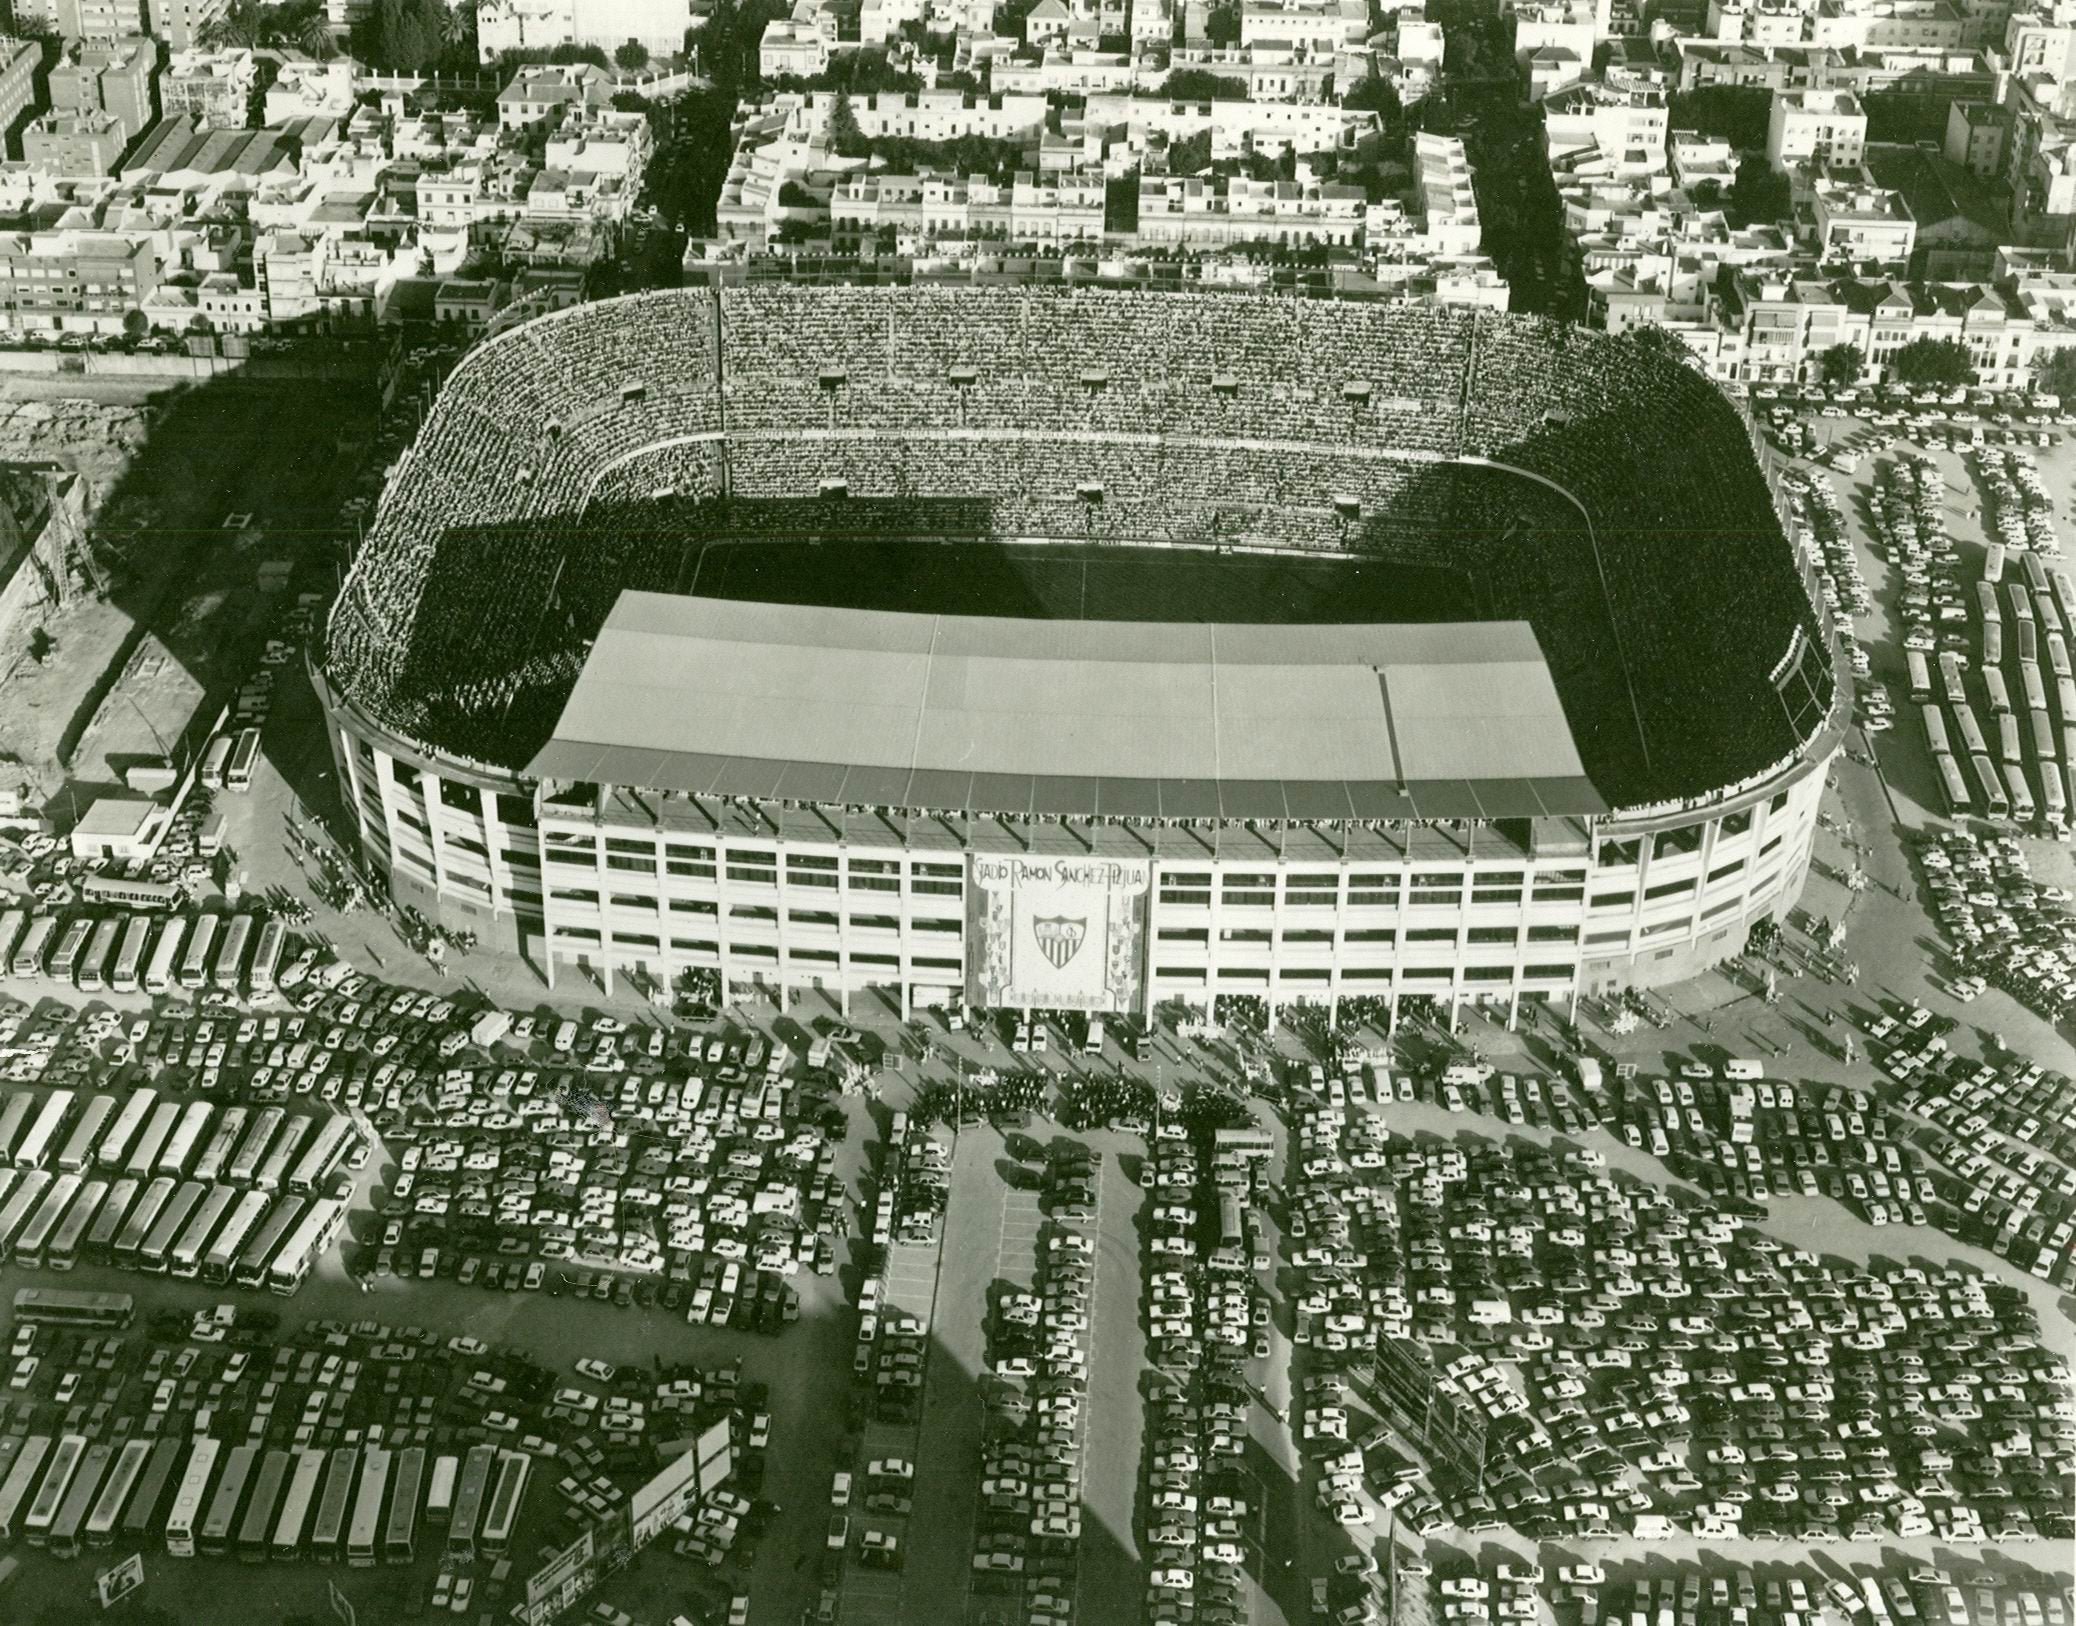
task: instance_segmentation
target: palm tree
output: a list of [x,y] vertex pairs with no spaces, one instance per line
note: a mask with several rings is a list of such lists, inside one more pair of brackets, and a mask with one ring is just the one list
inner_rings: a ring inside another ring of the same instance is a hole
[[235,47],[252,48],[259,44],[262,28],[262,15],[258,7],[249,0],[235,0],[228,9],[209,21],[199,33],[199,40],[205,47],[216,49]]
[[328,17],[321,9],[305,20],[296,34],[295,43],[298,48],[317,61],[328,61],[338,53],[338,45]]

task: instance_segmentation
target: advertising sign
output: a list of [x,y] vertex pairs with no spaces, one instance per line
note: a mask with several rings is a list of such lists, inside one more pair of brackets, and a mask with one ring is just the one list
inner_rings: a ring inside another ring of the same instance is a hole
[[542,1626],[582,1597],[593,1582],[594,1536],[587,1529],[566,1549],[553,1555],[528,1579],[523,1618],[535,1626]]
[[144,1575],[141,1554],[133,1554],[114,1567],[97,1573],[96,1580],[96,1594],[100,1607],[106,1610],[142,1586]]
[[1151,865],[1144,861],[1071,856],[975,855],[969,897],[969,1002],[984,1007],[1067,1009],[1101,1013],[1135,1011],[1141,1006],[1146,911]]
[[631,1546],[636,1550],[641,1549],[667,1529],[699,1496],[699,1454],[695,1448],[669,1462],[648,1482],[633,1491],[628,1508]]
[[336,1583],[328,1581],[329,1603],[335,1618],[344,1626],[356,1626],[356,1613],[351,1603],[341,1591]]

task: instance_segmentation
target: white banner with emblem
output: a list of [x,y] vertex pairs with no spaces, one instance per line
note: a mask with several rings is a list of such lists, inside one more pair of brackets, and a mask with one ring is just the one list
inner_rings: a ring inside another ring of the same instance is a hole
[[985,1007],[1034,1007],[1106,1013],[1136,1010],[1141,1003],[1146,909],[1151,867],[1149,862],[1064,856],[974,855],[969,902],[969,1002]]

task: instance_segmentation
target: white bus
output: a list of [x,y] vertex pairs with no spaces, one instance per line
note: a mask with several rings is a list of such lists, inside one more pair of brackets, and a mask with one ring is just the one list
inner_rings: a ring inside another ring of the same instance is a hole
[[23,1132],[35,1106],[35,1097],[27,1091],[15,1091],[6,1096],[4,1106],[0,1106],[0,1161],[6,1161],[11,1167],[11,1153]]
[[221,928],[221,917],[213,914],[202,914],[196,918],[181,961],[178,980],[182,989],[192,992],[201,990],[207,985],[214,942]]
[[508,1550],[529,1476],[531,1459],[526,1453],[507,1449],[499,1454],[497,1475],[494,1489],[489,1498],[479,1538],[483,1550],[494,1557]]
[[18,1169],[41,1168],[50,1154],[52,1142],[74,1102],[74,1092],[69,1089],[57,1089],[43,1100],[24,1138],[14,1149],[13,1162]]
[[318,1190],[351,1149],[357,1132],[350,1117],[339,1115],[327,1119],[297,1161],[288,1182],[291,1190],[309,1194]]
[[95,1153],[99,1138],[116,1111],[116,1099],[112,1095],[96,1094],[89,1098],[57,1158],[58,1168],[68,1172],[80,1173],[96,1160]]
[[16,947],[27,929],[29,917],[26,910],[17,908],[0,912],[0,966],[9,963]]
[[192,1171],[195,1178],[214,1183],[223,1177],[225,1165],[231,1157],[250,1112],[245,1107],[233,1105],[223,1109]]
[[377,1545],[383,1502],[392,1459],[389,1451],[378,1446],[370,1448],[364,1455],[347,1538],[347,1562],[353,1567],[371,1567],[377,1562]]
[[139,1252],[138,1267],[149,1274],[165,1274],[169,1267],[171,1251],[206,1194],[206,1189],[198,1182],[188,1181],[178,1187],[162,1211]]
[[261,926],[248,980],[251,998],[258,999],[270,996],[274,993],[279,965],[286,941],[286,927],[278,919],[268,919]]
[[189,1558],[196,1556],[196,1536],[213,1470],[223,1446],[215,1439],[207,1436],[197,1439],[177,1489],[165,1528],[166,1549],[170,1557]]
[[85,1543],[91,1548],[112,1547],[123,1510],[144,1472],[153,1449],[153,1441],[138,1437],[125,1443],[94,1504],[84,1530]]
[[65,1495],[86,1453],[88,1443],[84,1435],[67,1434],[60,1436],[24,1524],[24,1531],[31,1546],[41,1548],[47,1546],[51,1528],[55,1522]]
[[292,1559],[301,1556],[304,1529],[310,1522],[327,1456],[323,1449],[309,1448],[297,1452],[292,1474],[278,1512],[271,1542],[271,1556],[276,1560]]
[[56,1232],[59,1223],[81,1189],[81,1176],[74,1174],[59,1174],[54,1178],[35,1212],[14,1245],[14,1263],[31,1268],[41,1268],[45,1261],[45,1251]]
[[239,732],[223,771],[223,788],[232,791],[244,791],[250,787],[260,744],[260,730],[256,727],[249,727]]
[[112,1262],[121,1267],[136,1267],[144,1244],[156,1225],[158,1218],[177,1189],[177,1182],[169,1178],[154,1178],[144,1187],[113,1246]]
[[49,1172],[40,1169],[22,1172],[0,1205],[0,1263],[4,1263],[11,1255],[14,1242],[41,1201],[53,1178]]
[[[267,1267],[283,1241],[299,1222],[306,1206],[304,1197],[290,1195],[278,1199],[234,1265],[234,1278],[237,1285],[249,1288],[263,1287],[267,1279]],[[264,1193],[255,1193],[263,1198],[268,1196]]]
[[151,930],[150,916],[133,915],[123,929],[114,969],[110,979],[110,986],[114,991],[124,993],[136,992],[140,985],[141,974]]
[[182,1107],[178,1101],[166,1099],[157,1102],[131,1150],[123,1171],[132,1177],[148,1178],[154,1173],[160,1151],[167,1143],[182,1115]]
[[144,970],[142,984],[146,992],[159,995],[170,991],[177,979],[181,952],[186,939],[188,924],[185,917],[175,915],[168,918],[161,929]]
[[260,1109],[231,1160],[228,1177],[233,1183],[248,1185],[252,1183],[262,1160],[287,1113],[280,1106],[268,1106]]
[[111,1126],[97,1147],[96,1160],[104,1168],[113,1168],[123,1164],[137,1134],[159,1099],[157,1090],[149,1085],[132,1091],[121,1103]]
[[198,1276],[204,1255],[208,1252],[210,1240],[239,1196],[237,1189],[227,1185],[217,1185],[209,1188],[169,1256],[169,1272],[176,1278],[192,1279]]
[[200,782],[206,789],[217,790],[223,788],[223,774],[232,750],[232,739],[226,735],[216,735],[210,741],[204,753],[199,776]]
[[254,1180],[260,1189],[271,1191],[280,1189],[305,1138],[311,1130],[312,1120],[308,1116],[296,1115],[287,1119],[279,1136],[255,1173]]
[[57,930],[56,917],[40,916],[31,920],[21,941],[13,950],[11,969],[16,978],[38,977],[44,973],[46,957]]
[[77,967],[76,978],[78,987],[85,992],[100,992],[106,988],[109,965],[123,932],[123,923],[113,916],[97,922]]
[[280,1250],[268,1266],[268,1287],[277,1295],[290,1296],[299,1288],[314,1264],[330,1247],[345,1219],[347,1205],[331,1199],[321,1199],[314,1202],[282,1243]]
[[187,1174],[202,1136],[208,1125],[214,1110],[212,1104],[206,1101],[193,1101],[187,1105],[158,1158],[156,1172],[167,1175],[180,1176]]
[[76,1267],[84,1243],[107,1194],[107,1182],[87,1179],[67,1211],[47,1249],[45,1262],[52,1270],[69,1271]]
[[94,923],[90,920],[82,918],[74,920],[65,927],[49,963],[49,975],[58,982],[69,983],[73,981],[78,963],[94,930]]
[[202,1281],[214,1285],[228,1284],[235,1266],[245,1246],[260,1226],[272,1201],[267,1194],[248,1190],[239,1199],[201,1262],[200,1273]]
[[25,1440],[9,1466],[4,1481],[0,1481],[0,1544],[11,1544],[26,1514],[31,1489],[53,1446],[53,1439],[47,1435],[31,1435]]
[[247,914],[231,916],[211,971],[211,982],[218,991],[234,995],[239,991],[247,952],[252,936],[254,916]]

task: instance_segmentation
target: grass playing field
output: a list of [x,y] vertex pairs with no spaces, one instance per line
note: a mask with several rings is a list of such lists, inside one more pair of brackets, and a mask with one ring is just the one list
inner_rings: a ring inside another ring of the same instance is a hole
[[815,543],[712,543],[694,560],[686,590],[703,596],[933,614],[1139,621],[1269,623],[1402,623],[1478,619],[1473,583],[1466,572],[1368,559],[1300,559],[1142,548],[868,541]]

